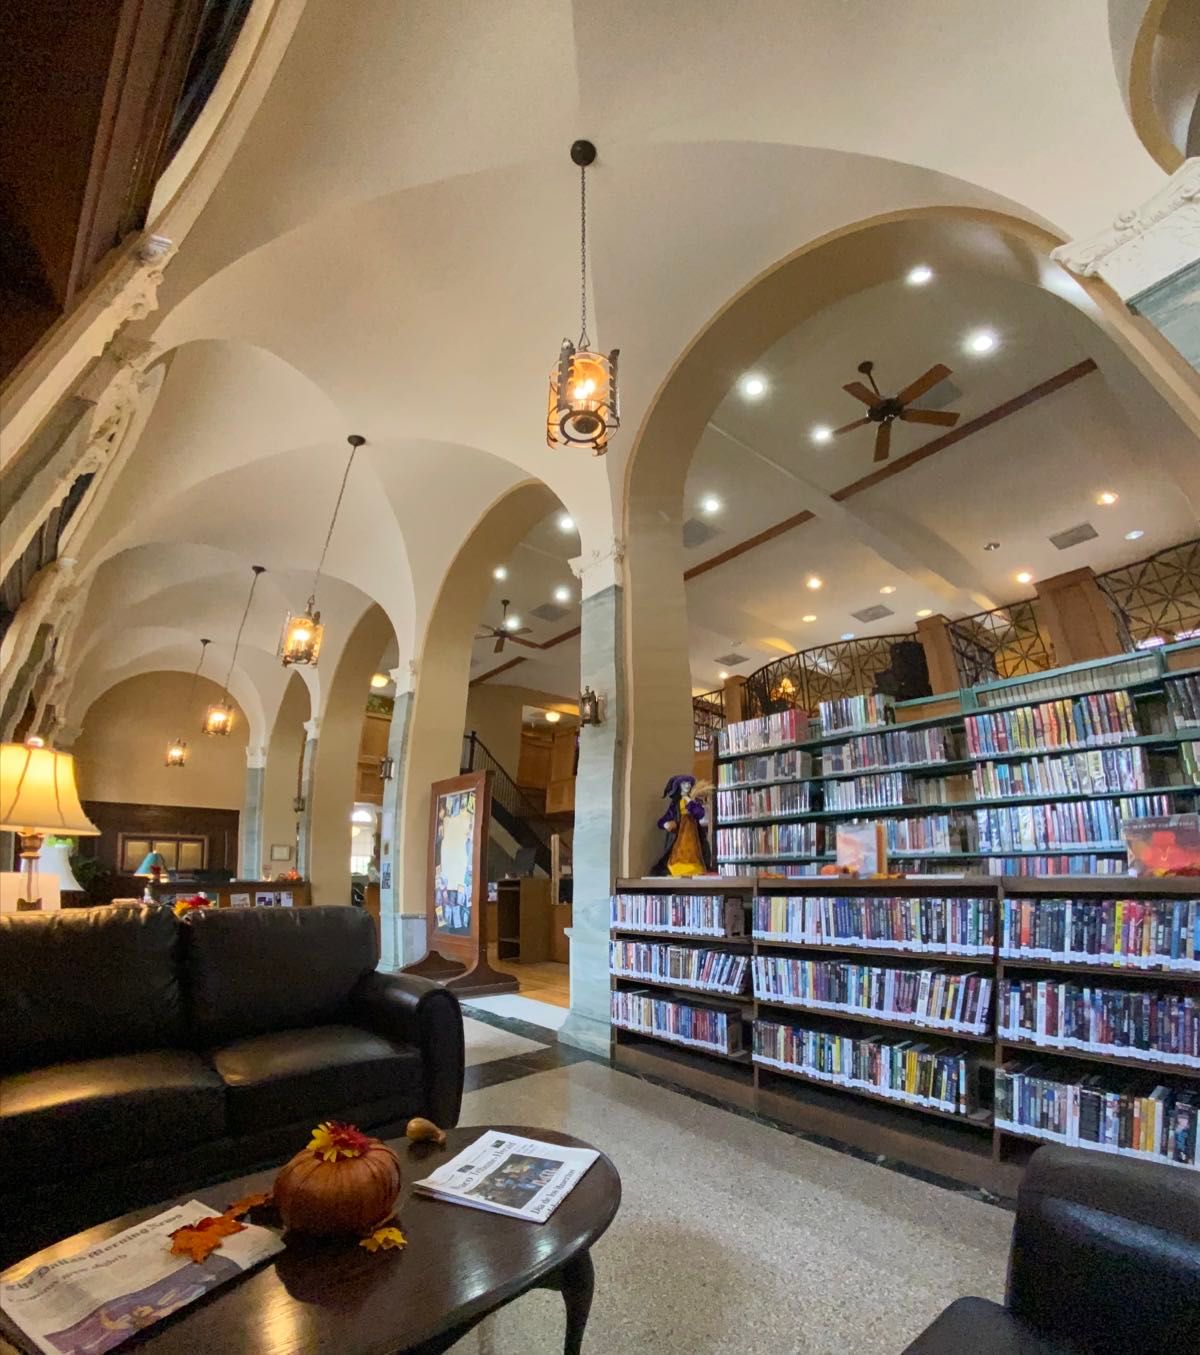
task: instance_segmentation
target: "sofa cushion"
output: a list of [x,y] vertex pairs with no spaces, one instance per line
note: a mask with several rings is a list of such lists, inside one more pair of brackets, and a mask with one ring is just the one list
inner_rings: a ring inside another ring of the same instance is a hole
[[106,907],[40,913],[0,914],[0,1071],[11,1071],[176,1044],[182,1040],[183,1016],[180,963],[181,928],[171,911],[153,905]]
[[904,1350],[903,1355],[1068,1355],[1061,1347],[1041,1339],[1000,1304],[982,1298],[964,1297],[951,1303],[928,1328]]
[[298,1031],[285,1031],[238,1040],[212,1052],[211,1061],[227,1088],[229,1125],[234,1134],[252,1133],[294,1121],[314,1126],[322,1120],[345,1118],[351,1107],[380,1102],[411,1105],[415,1114],[422,1103],[422,1065],[418,1051],[357,1027],[330,1024]]
[[225,1134],[225,1095],[222,1080],[197,1054],[176,1050],[153,1050],[132,1054],[56,1064],[0,1078],[0,1193],[19,1185],[55,1180],[111,1164],[127,1162],[134,1173],[143,1159],[166,1156]]
[[284,1029],[344,1021],[350,993],[360,978],[374,969],[379,957],[373,920],[364,910],[347,906],[286,909],[203,909],[189,914],[184,926],[184,964],[190,1004],[191,1035],[198,1047],[210,1047],[241,1038]]

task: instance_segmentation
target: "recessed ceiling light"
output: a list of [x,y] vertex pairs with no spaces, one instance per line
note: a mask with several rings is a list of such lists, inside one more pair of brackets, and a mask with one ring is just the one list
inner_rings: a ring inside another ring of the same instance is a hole
[[370,686],[375,689],[381,689],[387,686],[390,680],[389,675],[379,672],[373,674],[370,680]]
[[1030,584],[1033,580],[1033,576],[1031,572],[1027,571],[1019,571],[1015,577],[1017,582],[1024,585]]
[[499,581],[507,579],[508,575],[508,571],[505,566],[499,565],[492,570],[493,578]]
[[545,719],[548,723],[555,724],[561,720],[561,713],[555,710],[549,710],[544,712]]
[[806,623],[811,623],[817,621],[817,616],[814,614],[807,614],[802,617],[802,621]]
[[766,380],[760,375],[752,373],[743,376],[738,384],[742,395],[753,400],[759,398],[766,392],[767,386]]
[[510,631],[516,631],[520,626],[521,622],[520,617],[514,614],[510,614],[504,621],[504,627]]
[[806,586],[811,590],[818,590],[823,587],[823,581],[820,577],[813,575],[806,578]]
[[721,670],[718,674],[719,680],[724,681],[729,678],[729,673],[725,670]]
[[841,635],[841,640],[846,641],[851,640],[855,638],[855,632],[846,632]]
[[989,552],[993,552],[1000,549],[1000,542],[992,540],[985,543],[983,547],[984,551]]
[[812,441],[817,444],[827,444],[833,439],[833,431],[831,427],[824,425],[817,425],[812,428],[810,435]]
[[928,608],[922,608],[915,613],[918,618],[923,618],[933,615],[932,609]]
[[933,278],[933,269],[927,265],[922,264],[914,267],[907,274],[906,280],[909,285],[916,286],[923,286]]
[[560,585],[555,589],[553,594],[554,600],[560,603],[565,603],[569,601],[571,597],[571,592],[569,587],[565,585]]
[[703,512],[710,514],[720,511],[722,504],[720,499],[714,495],[707,495],[702,498],[700,506]]
[[1144,536],[1144,531],[1140,529],[1135,529],[1125,533],[1125,540],[1134,541],[1140,539]]
[[575,523],[573,518],[567,513],[561,513],[557,520],[558,529],[564,532],[571,532],[575,530]]
[[1115,492],[1109,491],[1103,491],[1097,497],[1097,504],[1103,506],[1113,506],[1118,500],[1118,496]]
[[885,585],[880,588],[879,592],[884,595],[889,595],[896,592],[896,586],[892,585]]
[[966,349],[973,353],[982,355],[994,351],[998,341],[996,335],[991,330],[980,330],[969,335],[966,341]]

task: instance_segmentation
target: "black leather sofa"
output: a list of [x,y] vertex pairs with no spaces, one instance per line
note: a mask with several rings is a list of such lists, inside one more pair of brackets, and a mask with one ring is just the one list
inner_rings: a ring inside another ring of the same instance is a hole
[[348,1120],[382,1137],[401,1134],[409,1117],[423,1114],[445,1128],[458,1122],[464,1066],[462,1015],[455,995],[423,979],[376,972],[377,945],[371,916],[352,907],[203,910],[179,922],[170,910],[151,905],[0,915],[0,1265],[82,1228],[206,1183],[285,1160],[306,1143],[312,1126],[324,1119]]
[[979,1297],[955,1300],[903,1355],[1170,1355],[1200,1351],[1200,1173],[1084,1150],[1045,1146],[1033,1155],[1020,1186],[1004,1306]]

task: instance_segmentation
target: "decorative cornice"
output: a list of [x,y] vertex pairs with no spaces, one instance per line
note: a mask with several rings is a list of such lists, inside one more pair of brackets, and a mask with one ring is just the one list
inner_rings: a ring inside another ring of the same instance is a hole
[[613,538],[606,547],[594,550],[573,558],[569,563],[572,570],[581,583],[581,598],[585,599],[601,592],[610,587],[619,586],[623,583],[624,576],[623,563],[626,552],[625,542],[619,538]]
[[389,675],[395,684],[395,694],[397,698],[414,691],[416,686],[418,675],[418,664],[414,659],[401,664],[389,671]]
[[1050,256],[1070,271],[1084,277],[1099,277],[1110,285],[1124,301],[1200,259],[1200,157],[1187,160],[1145,204],[1118,214],[1111,227],[1085,241],[1071,241],[1054,249]]
[[303,722],[307,740],[314,741],[319,738],[321,719],[319,716],[315,716]]

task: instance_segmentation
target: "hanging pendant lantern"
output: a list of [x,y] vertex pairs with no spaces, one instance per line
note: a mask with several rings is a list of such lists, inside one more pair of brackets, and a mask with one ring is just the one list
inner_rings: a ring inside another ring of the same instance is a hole
[[578,344],[563,340],[558,359],[550,374],[547,415],[547,444],[551,447],[562,446],[589,447],[597,457],[606,452],[610,434],[619,428],[618,369],[618,349],[606,354],[592,349],[587,323],[586,168],[596,159],[596,148],[590,141],[580,140],[571,146],[571,159],[580,169],[581,334]]
[[[188,744],[181,736],[168,745],[164,762],[167,767],[182,767],[186,765],[188,754]],[[205,637],[200,640],[201,648],[200,656],[192,675],[187,704],[190,708],[199,674],[204,661],[207,647],[211,641]]]
[[350,471],[357,451],[367,441],[360,435],[351,435],[346,439],[351,449],[342,478],[323,548],[314,577],[311,593],[304,611],[300,613],[288,613],[280,640],[279,653],[283,666],[317,664],[324,629],[316,605],[316,595],[321,573],[336,524]]
[[203,726],[203,734],[222,738],[230,733],[235,723],[233,707],[229,697],[229,684],[235,664],[245,624],[248,617],[259,576],[266,570],[264,566],[252,565],[253,578],[235,641],[221,699],[207,708]]

